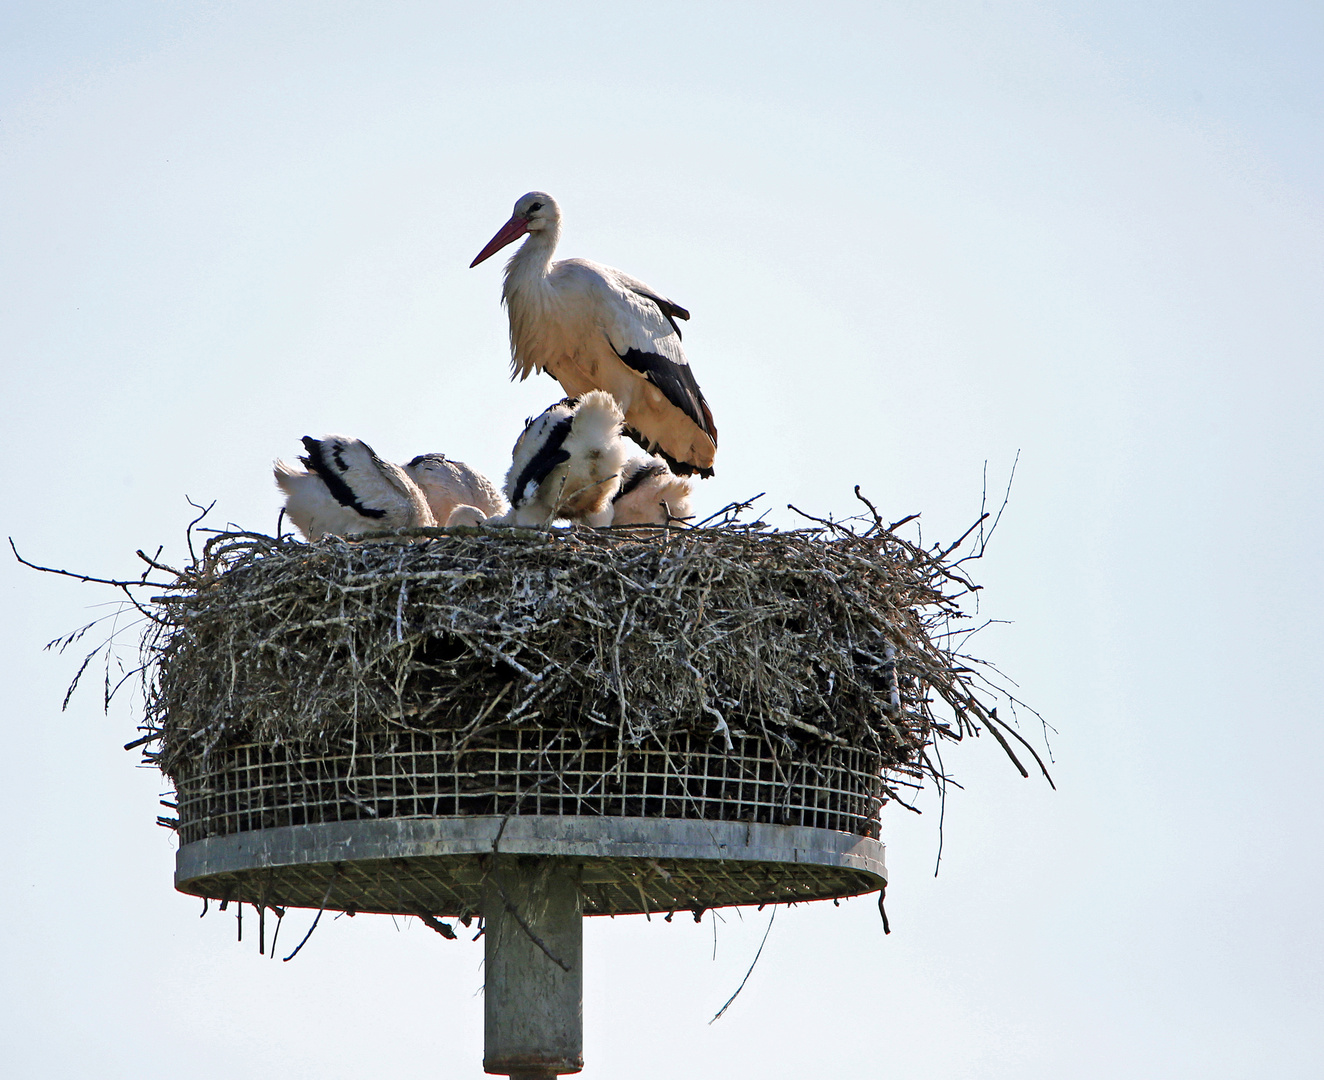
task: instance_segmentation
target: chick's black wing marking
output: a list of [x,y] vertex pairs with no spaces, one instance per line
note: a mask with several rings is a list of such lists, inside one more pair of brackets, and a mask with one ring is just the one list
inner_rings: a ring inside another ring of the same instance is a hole
[[[364,506],[341,474],[348,469],[344,462],[339,444],[331,443],[305,436],[301,440],[309,454],[301,460],[323,480],[332,496],[340,503],[366,518],[377,519],[385,516],[386,510]],[[332,462],[327,461],[328,452],[332,458]]]
[[624,482],[617,493],[613,497],[613,502],[619,501],[622,497],[626,496],[635,490],[648,479],[662,475],[667,471],[666,466],[658,462],[650,462],[634,471]]
[[561,447],[570,432],[572,424],[572,417],[565,417],[554,424],[537,452],[520,473],[512,490],[512,501],[518,505],[527,501],[527,488],[530,483],[541,484],[556,466],[570,459],[570,453]]

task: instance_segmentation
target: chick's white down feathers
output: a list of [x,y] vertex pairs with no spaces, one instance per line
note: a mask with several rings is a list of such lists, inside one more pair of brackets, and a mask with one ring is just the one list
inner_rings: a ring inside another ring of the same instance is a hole
[[285,511],[296,527],[309,541],[328,534],[343,536],[371,531],[435,525],[436,521],[420,489],[400,466],[381,460],[367,443],[339,435],[328,435],[319,440],[304,436],[303,441],[307,454],[300,458],[304,469],[279,460],[274,465],[276,483],[286,495]]
[[622,435],[623,413],[615,399],[603,390],[560,401],[529,421],[515,444],[505,486],[509,502],[484,474],[438,453],[420,455],[402,467],[381,460],[367,443],[343,436],[304,437],[303,469],[280,460],[275,463],[275,480],[286,496],[286,513],[306,539],[418,526],[503,524],[543,528],[559,518],[594,526],[664,524],[691,516],[692,481],[674,474],[664,459],[650,455],[630,456]]
[[515,444],[504,489],[512,510],[496,523],[541,527],[560,517],[597,527],[612,523],[612,496],[616,493],[627,454],[621,431],[624,416],[612,395],[596,389],[575,398],[562,400],[530,421]]
[[630,459],[623,467],[620,486],[613,499],[613,525],[661,524],[689,518],[693,515],[691,500],[693,483],[689,478],[676,476],[662,458],[649,455],[641,455]]
[[446,526],[467,526],[471,527],[483,525],[490,521],[495,522],[503,520],[505,518],[489,518],[480,508],[470,505],[460,505],[453,508],[446,521]]
[[472,514],[463,515],[464,520],[456,523],[470,524],[479,523],[485,519],[505,514],[509,508],[503,495],[486,476],[463,463],[447,459],[444,454],[433,453],[417,456],[403,467],[422,492],[437,523],[443,525],[452,524],[451,517],[458,507],[466,507],[478,515],[477,522],[471,520]]

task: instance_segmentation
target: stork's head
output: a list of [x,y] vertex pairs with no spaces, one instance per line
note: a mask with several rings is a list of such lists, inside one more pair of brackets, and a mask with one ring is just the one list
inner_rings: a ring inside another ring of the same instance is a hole
[[538,234],[546,232],[550,237],[555,237],[560,221],[559,206],[551,196],[544,192],[534,191],[524,195],[516,202],[512,216],[471,263],[472,268],[525,234]]
[[536,232],[559,223],[560,219],[559,207],[554,198],[545,192],[535,191],[523,196],[516,202],[512,218],[526,220],[528,232]]

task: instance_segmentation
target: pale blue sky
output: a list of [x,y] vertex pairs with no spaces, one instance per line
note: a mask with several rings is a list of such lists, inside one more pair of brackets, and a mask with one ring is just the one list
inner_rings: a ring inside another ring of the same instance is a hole
[[[885,813],[893,934],[884,940],[872,900],[783,911],[747,989],[722,1021],[708,1025],[757,950],[767,915],[725,913],[714,962],[711,924],[591,920],[586,934],[586,1077],[1309,1077],[1324,1054],[1320,736],[1321,332],[1324,328],[1324,9],[1312,4],[1043,3],[830,5],[8,4],[0,7],[0,410],[7,449],[0,527],[29,557],[103,574],[133,574],[138,546],[179,556],[189,494],[249,528],[275,526],[271,459],[297,453],[299,435],[347,430],[396,459],[438,449],[499,475],[521,421],[558,396],[550,379],[510,385],[497,262],[466,268],[526,189],[553,191],[567,213],[562,252],[621,266],[691,309],[685,344],[721,431],[717,477],[700,488],[702,509],[765,490],[770,504],[849,514],[856,482],[893,518],[922,509],[926,537],[955,537],[977,513],[984,461],[999,484],[1022,451],[1011,503],[980,576],[993,626],[980,643],[1055,726],[1057,792],[1019,778],[987,740],[947,755],[967,789],[949,800],[943,872],[935,880],[936,814]],[[134,734],[131,701],[101,714],[95,685],[57,711],[77,658],[42,655],[40,644],[84,622],[106,594],[0,563],[5,686],[3,821],[0,1072],[17,1077],[266,1076],[481,1076],[481,947],[368,917],[325,924],[295,963],[271,963],[170,885],[173,840],[152,824],[163,782],[118,748]]]

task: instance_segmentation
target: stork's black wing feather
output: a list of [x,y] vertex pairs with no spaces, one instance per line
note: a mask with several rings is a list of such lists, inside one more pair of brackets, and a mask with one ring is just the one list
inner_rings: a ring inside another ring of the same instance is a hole
[[717,433],[711,412],[688,364],[676,362],[658,353],[630,347],[624,353],[616,352],[625,364],[643,375],[661,391],[668,401],[684,412],[698,427],[709,435],[716,445]]
[[678,339],[683,339],[681,332],[674,319],[689,320],[691,314],[686,309],[665,298],[659,296],[647,290],[632,286],[631,291],[655,304],[667,320]]

